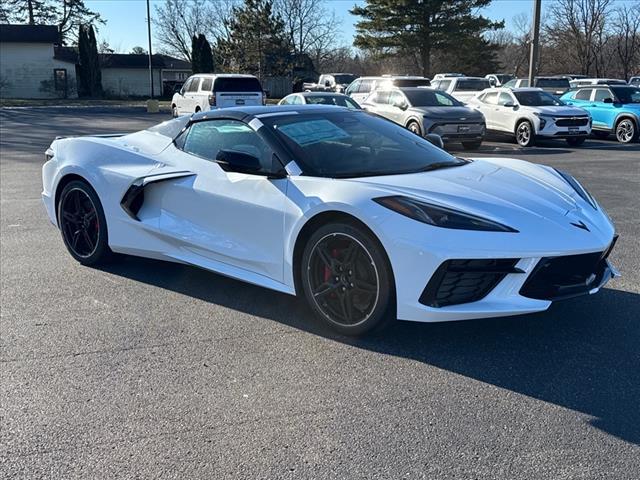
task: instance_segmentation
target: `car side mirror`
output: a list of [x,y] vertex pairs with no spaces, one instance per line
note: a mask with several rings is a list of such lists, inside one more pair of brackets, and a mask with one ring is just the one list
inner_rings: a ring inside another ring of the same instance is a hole
[[394,106],[401,109],[401,110],[405,110],[409,107],[408,106],[405,101],[395,101],[394,103],[393,101],[393,106]]
[[516,106],[515,103],[511,102],[507,102],[509,103],[505,103],[503,106],[507,108],[514,108]]
[[255,174],[260,171],[262,167],[259,159],[256,157],[247,153],[233,150],[220,150],[216,156],[216,162],[220,165],[223,170],[227,171],[252,174]]
[[425,136],[424,138],[432,144],[441,149],[444,149],[444,143],[441,136],[437,134],[431,133],[426,135]]
[[603,101],[603,103],[611,104],[614,103],[614,102],[612,98],[605,98]]

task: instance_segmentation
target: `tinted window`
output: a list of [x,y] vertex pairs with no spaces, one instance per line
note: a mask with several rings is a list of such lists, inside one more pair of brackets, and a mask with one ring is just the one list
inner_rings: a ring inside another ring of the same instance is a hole
[[202,81],[200,89],[202,91],[206,91],[210,92],[212,91],[213,79],[211,78],[204,78]]
[[423,106],[459,106],[463,104],[444,92],[427,89],[421,89],[419,90],[410,90],[404,92],[412,106],[418,107]]
[[360,108],[356,102],[349,98],[345,96],[331,95],[310,95],[305,97],[307,104],[315,104],[332,105],[345,107],[358,109]]
[[514,88],[516,84],[517,80],[518,79],[513,79],[509,81],[503,86],[510,88]]
[[372,90],[371,89],[373,81],[374,80],[368,79],[361,81],[358,93],[368,93]]
[[611,91],[612,90],[616,96],[619,101],[623,103],[640,103],[640,88],[631,86],[621,87],[612,87]]
[[502,84],[506,83],[506,82],[510,81],[514,78],[513,75],[503,74],[499,74],[495,75],[500,82]]
[[217,77],[214,86],[216,92],[262,92],[262,88],[260,83],[257,78],[233,77]]
[[613,97],[610,91],[606,89],[596,89],[594,99],[594,101],[598,102],[602,102],[606,99],[608,98],[612,100],[613,100]]
[[399,87],[409,87],[430,86],[431,82],[426,78],[424,79],[396,79],[392,81],[392,85]]
[[459,79],[456,84],[454,90],[457,91],[480,91],[491,87],[490,83],[488,79]]
[[512,97],[508,94],[504,92],[501,92],[498,99],[498,104],[500,105],[504,105],[509,103],[513,103],[513,101]]
[[592,89],[581,89],[575,94],[574,98],[577,100],[589,101],[591,97],[591,95]]
[[545,88],[570,89],[569,80],[565,78],[541,78],[537,79],[535,83],[536,87]]
[[520,104],[526,106],[559,106],[565,104],[550,94],[543,91],[533,90],[529,91],[514,92],[514,94]]
[[193,92],[197,91],[199,86],[200,82],[201,79],[197,78],[193,78],[190,82],[187,87],[187,92]]
[[453,166],[464,165],[465,161],[457,159],[446,152],[434,146],[424,139],[389,121],[358,111],[347,112],[343,111],[264,117],[260,120],[274,130],[292,152],[306,174],[318,176],[339,177],[400,174],[427,170],[435,163]]
[[187,114],[178,118],[166,121],[162,123],[155,126],[149,128],[148,131],[155,132],[170,138],[175,138],[182,131],[189,121],[190,118]]
[[354,75],[335,75],[334,78],[336,83],[341,84],[348,84],[355,80],[357,77]]
[[231,150],[246,153],[258,157],[265,167],[271,155],[270,150],[263,140],[246,124],[235,120],[222,119],[218,120],[210,120],[194,123],[187,132],[182,147],[184,151],[208,160],[214,161],[220,150]]

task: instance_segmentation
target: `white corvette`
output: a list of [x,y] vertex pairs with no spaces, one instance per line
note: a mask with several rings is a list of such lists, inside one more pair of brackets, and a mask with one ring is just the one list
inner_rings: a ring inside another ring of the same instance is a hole
[[304,295],[317,315],[339,332],[359,335],[392,319],[432,322],[512,315],[546,310],[554,300],[595,292],[617,273],[606,259],[615,241],[614,227],[604,211],[579,183],[566,173],[514,159],[461,160],[397,125],[364,112],[324,106],[230,108],[182,117],[130,135],[56,139],[47,151],[43,174],[43,200],[51,221],[60,228],[65,245],[75,260],[88,265],[107,260],[113,251],[189,264],[285,293]]

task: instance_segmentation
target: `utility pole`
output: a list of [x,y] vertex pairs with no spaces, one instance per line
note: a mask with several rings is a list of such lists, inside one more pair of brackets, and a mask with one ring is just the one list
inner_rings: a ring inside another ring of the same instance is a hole
[[150,90],[150,98],[153,99],[154,97],[154,85],[152,63],[152,55],[151,32],[151,28],[150,5],[150,0],[146,1],[147,12],[148,34],[148,52],[149,68]]
[[541,0],[533,0],[534,5],[533,14],[532,36],[532,40],[530,54],[529,71],[529,75],[528,79],[530,88],[534,86],[534,78],[536,75],[538,69],[539,47],[541,4]]

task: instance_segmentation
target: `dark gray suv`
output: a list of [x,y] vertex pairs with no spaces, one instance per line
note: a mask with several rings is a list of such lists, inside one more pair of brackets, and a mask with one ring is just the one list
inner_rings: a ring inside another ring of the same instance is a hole
[[478,111],[466,106],[445,92],[422,87],[411,88],[405,87],[378,90],[371,95],[361,105],[367,111],[384,117],[407,128],[411,131],[421,136],[433,133],[440,135],[444,142],[461,142],[465,149],[477,149],[481,145],[486,129],[484,116]]

